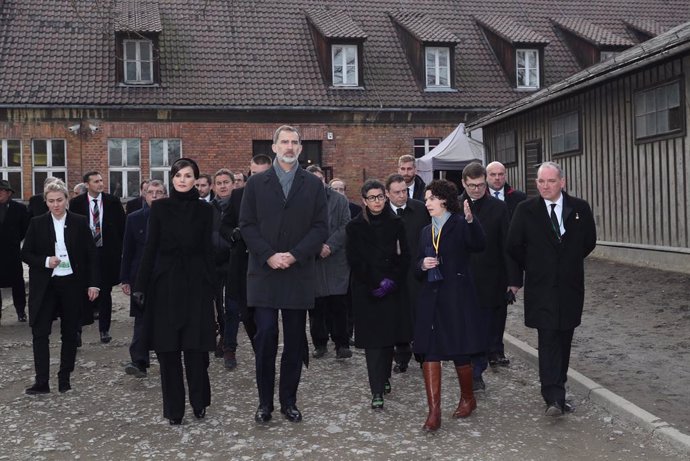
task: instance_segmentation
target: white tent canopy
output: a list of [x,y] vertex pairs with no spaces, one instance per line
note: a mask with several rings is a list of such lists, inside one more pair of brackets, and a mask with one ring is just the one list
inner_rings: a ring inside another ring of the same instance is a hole
[[424,156],[416,160],[417,173],[427,184],[433,180],[433,172],[439,170],[461,170],[468,164],[474,161],[478,161],[484,164],[484,148],[483,144],[465,135],[464,130],[464,124],[460,124],[451,134],[441,141],[441,143]]

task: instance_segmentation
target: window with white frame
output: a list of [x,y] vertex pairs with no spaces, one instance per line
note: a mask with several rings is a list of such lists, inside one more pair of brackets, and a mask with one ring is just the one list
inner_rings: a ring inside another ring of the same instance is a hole
[[420,158],[428,153],[440,143],[441,139],[439,138],[414,138],[414,154],[415,158]]
[[556,117],[551,120],[551,149],[553,155],[577,151],[580,149],[579,114],[576,110]]
[[336,44],[331,46],[332,56],[332,81],[334,86],[358,86],[358,49],[357,45],[352,45]]
[[151,172],[150,179],[157,179],[163,181],[169,190],[169,175],[170,167],[175,161],[181,157],[181,139],[152,139],[150,142],[150,168]]
[[516,52],[516,83],[518,88],[539,88],[540,84],[539,79],[539,51],[535,49],[518,49]]
[[7,180],[14,191],[13,197],[22,199],[22,165],[21,144],[21,140],[12,140],[2,139],[0,142],[0,179]]
[[634,96],[635,124],[635,138],[638,139],[682,132],[684,123],[683,105],[681,101],[680,81],[675,81],[657,87],[636,92]]
[[66,142],[62,139],[32,139],[33,179],[33,186],[34,194],[38,194],[43,192],[43,184],[46,178],[50,176],[59,178],[66,182],[66,159],[67,155],[66,150]]
[[450,49],[447,47],[425,47],[426,63],[426,88],[451,88],[450,65]]
[[495,159],[504,164],[508,164],[517,163],[516,141],[515,132],[516,131],[512,130],[497,134],[496,140],[496,154]]
[[153,83],[153,51],[152,40],[123,40],[124,56],[124,81],[128,84],[148,84]]
[[600,51],[600,62],[602,62],[613,58],[619,54],[619,52],[615,51]]
[[109,179],[110,193],[115,196],[121,198],[134,197],[139,196],[140,189],[139,186],[141,178],[140,163],[140,139],[108,139],[108,146],[109,168]]

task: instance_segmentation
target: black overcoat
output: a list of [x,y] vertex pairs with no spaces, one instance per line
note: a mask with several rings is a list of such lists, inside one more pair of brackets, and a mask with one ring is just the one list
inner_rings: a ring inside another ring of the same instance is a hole
[[523,192],[519,190],[512,188],[508,183],[504,183],[504,196],[505,202],[508,207],[509,219],[511,219],[514,214],[518,204],[527,199],[527,195]]
[[478,218],[474,217],[472,224],[467,223],[462,213],[453,213],[442,228],[439,247],[439,254],[443,263],[438,266],[444,280],[432,282],[428,281],[428,272],[421,269],[423,258],[433,254],[431,225],[424,228],[420,237],[419,250],[414,266],[424,281],[417,302],[417,310],[414,334],[414,352],[422,354],[432,354],[451,359],[456,356],[484,352],[486,347],[486,326],[489,312],[479,306],[470,265],[470,253],[485,249],[485,236]]
[[[123,244],[120,279],[121,283],[130,285],[130,288],[135,283],[141,261],[144,251],[147,237],[148,221],[150,213],[150,208],[146,206],[135,211],[127,215]],[[130,311],[129,315],[134,317],[140,314],[138,307],[135,303],[130,303]]]
[[[120,200],[116,197],[110,194],[102,192],[103,208],[102,230],[103,244],[100,254],[102,283],[106,286],[113,286],[120,283],[120,269],[122,249],[122,244],[126,217]],[[69,203],[69,209],[73,212],[85,216],[89,219],[90,211],[91,210],[89,202],[92,198],[86,192],[71,199]]]
[[[45,293],[54,269],[45,268],[46,257],[55,256],[56,235],[51,213],[46,213],[31,219],[21,252],[22,260],[29,265],[29,321],[32,326],[43,303]],[[93,315],[86,307],[88,287],[100,287],[98,254],[94,244],[88,222],[85,217],[66,211],[64,238],[72,269],[83,294],[73,298],[78,301],[78,306],[62,306],[62,308],[74,308],[80,311],[83,325],[93,323]]]
[[239,226],[239,216],[242,198],[244,193],[244,187],[231,191],[226,211],[221,220],[220,235],[228,243],[230,250],[228,270],[228,277],[226,285],[226,294],[230,299],[240,302],[240,308],[246,307],[246,284],[248,261],[248,254],[246,245],[240,234],[235,231]]
[[[240,225],[241,233],[249,251],[247,282],[247,302],[249,306],[288,309],[309,309],[313,307],[315,295],[315,260],[328,236],[327,202],[324,187],[320,179],[298,167],[290,190],[286,199],[274,167],[250,177],[244,189],[240,213]],[[290,252],[297,261],[287,269],[272,269],[267,263],[268,257],[281,252]]]
[[554,232],[544,200],[540,197],[531,198],[519,204],[511,221],[507,246],[509,253],[525,271],[524,291],[525,325],[534,328],[565,330],[574,328],[580,324],[584,299],[584,259],[596,247],[596,229],[591,210],[587,202],[564,193],[563,210],[562,214],[565,230],[560,242]]
[[461,197],[461,202],[469,200],[473,214],[479,218],[485,235],[486,246],[483,251],[471,254],[472,271],[480,304],[483,308],[494,308],[506,305],[505,296],[508,285],[522,287],[521,272],[513,259],[508,256],[506,248],[506,242],[509,225],[509,214],[507,206],[503,201],[487,195],[474,202],[464,193]]
[[162,198],[152,203],[149,219],[147,240],[137,276],[134,292],[145,293],[144,320],[148,332],[149,348],[159,352],[169,352],[183,350],[206,351],[215,350],[215,322],[213,302],[215,272],[213,260],[213,247],[211,237],[213,221],[213,213],[210,203],[198,200],[182,200],[175,198]]
[[[365,210],[346,225],[346,255],[351,268],[351,294],[354,317],[355,346],[359,348],[374,348],[391,347],[398,343],[410,342],[411,338],[410,324],[404,320],[410,315],[406,313],[407,305],[402,299],[406,296],[405,281],[410,258],[403,222],[387,205],[379,216],[373,216]],[[371,293],[385,277],[391,279],[398,285],[395,290],[383,298],[374,297]]]
[[0,255],[2,255],[2,263],[0,263],[0,287],[7,287],[11,286],[18,280],[23,279],[23,271],[20,253],[20,248],[21,242],[24,238],[28,228],[29,222],[29,214],[26,206],[13,200],[9,200],[9,202],[5,205],[0,204],[0,206],[7,206],[4,221],[0,223]]

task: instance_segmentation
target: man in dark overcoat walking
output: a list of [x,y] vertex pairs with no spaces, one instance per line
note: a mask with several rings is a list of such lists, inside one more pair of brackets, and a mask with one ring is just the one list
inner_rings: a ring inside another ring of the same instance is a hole
[[524,296],[525,316],[525,325],[538,330],[539,370],[542,395],[547,405],[546,416],[559,416],[570,408],[565,401],[565,391],[572,339],[575,327],[580,324],[584,300],[584,260],[596,246],[596,229],[589,203],[564,193],[565,177],[560,166],[553,162],[545,162],[538,168],[537,187],[540,195],[525,201],[518,205],[510,226],[507,243],[508,252],[525,272]]
[[[20,245],[26,233],[29,223],[29,216],[26,206],[11,199],[14,191],[8,180],[0,180],[0,253],[2,257],[2,264],[0,264],[0,287],[11,287],[13,302],[19,322],[26,322],[26,299],[25,284],[20,253]],[[0,294],[0,307],[2,303],[2,298]],[[2,313],[0,308],[0,318]]]
[[120,283],[120,270],[123,238],[126,217],[120,199],[104,191],[104,184],[101,174],[95,171],[85,173],[82,180],[87,186],[88,192],[71,199],[69,205],[70,211],[88,217],[90,225],[99,256],[101,279],[100,294],[92,308],[98,312],[100,338],[102,343],[107,343],[111,342],[110,329],[112,310],[112,287]]
[[275,361],[278,343],[278,311],[281,311],[284,345],[281,361],[279,396],[282,414],[292,422],[301,421],[302,416],[295,403],[303,359],[308,361],[308,345],[306,337],[306,311],[314,306],[315,290],[315,260],[328,236],[327,202],[322,182],[313,175],[301,169],[297,160],[302,149],[299,132],[291,126],[281,126],[275,131],[272,148],[276,155],[272,168],[249,179],[245,188],[240,214],[240,230],[249,252],[247,283],[247,303],[254,307],[257,332],[255,337],[256,377],[259,396],[259,405],[254,419],[261,424],[270,421],[273,408],[273,395],[275,380]]
[[504,202],[487,194],[487,182],[486,171],[480,163],[472,162],[463,169],[462,176],[464,191],[460,198],[461,202],[469,201],[473,215],[479,218],[486,237],[486,246],[483,251],[471,254],[471,263],[479,304],[488,314],[486,328],[483,333],[486,334],[486,349],[483,353],[472,358],[473,374],[473,390],[476,392],[485,390],[485,385],[482,375],[488,364],[488,354],[494,351],[498,343],[502,344],[502,338],[506,316],[506,297],[509,290],[514,295],[522,285],[521,274],[517,265],[507,254],[505,245],[509,224],[508,208]]

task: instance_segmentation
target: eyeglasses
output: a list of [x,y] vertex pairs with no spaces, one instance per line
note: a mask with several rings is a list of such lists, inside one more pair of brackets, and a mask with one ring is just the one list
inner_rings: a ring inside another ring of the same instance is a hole
[[365,197],[366,201],[370,202],[383,201],[385,200],[385,196],[384,194],[381,194],[377,195],[373,195],[367,196]]
[[474,184],[468,183],[470,184],[465,184],[466,188],[472,190],[477,190],[486,187],[486,183]]

